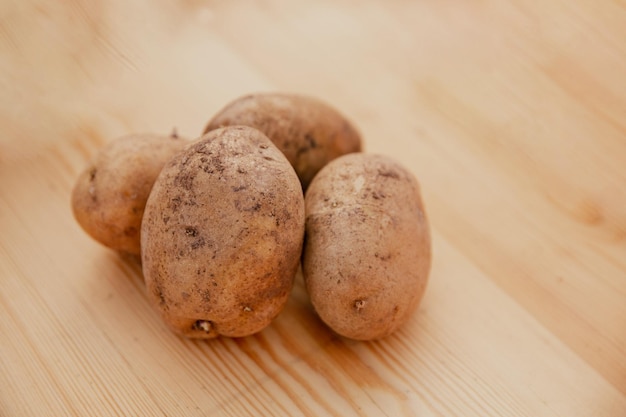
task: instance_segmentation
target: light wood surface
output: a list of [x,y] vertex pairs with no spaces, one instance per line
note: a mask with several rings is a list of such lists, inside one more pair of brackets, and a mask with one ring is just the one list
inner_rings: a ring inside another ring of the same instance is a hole
[[[626,4],[623,0],[401,1],[244,1],[0,0],[0,416],[241,416],[245,415],[292,416],[545,416],[626,417]],[[379,342],[356,342],[336,337],[316,318],[299,277],[286,310],[264,331],[249,338],[188,341],[171,334],[147,304],[139,266],[90,240],[72,219],[68,196],[78,174],[98,148],[111,139],[130,132],[168,132],[175,127],[182,136],[196,137],[210,117],[231,99],[255,91],[289,91],[319,96],[347,114],[363,133],[367,151],[387,154],[407,165],[419,178],[434,237],[434,261],[428,289],[418,312],[395,334]]]

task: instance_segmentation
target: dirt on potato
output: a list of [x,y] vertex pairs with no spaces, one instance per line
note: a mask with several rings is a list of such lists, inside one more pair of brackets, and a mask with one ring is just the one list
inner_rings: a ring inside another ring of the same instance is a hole
[[74,216],[86,233],[99,242],[112,249],[136,255],[140,255],[140,228],[145,205],[154,182],[166,162],[182,149],[188,142],[174,134],[168,136],[152,134],[134,134],[121,137],[109,143],[98,152],[91,163],[79,176],[72,192],[71,203]]
[[263,132],[285,155],[294,168],[305,190],[317,172],[330,161],[342,155],[363,150],[361,136],[355,127],[338,110],[319,100],[308,96],[282,93],[262,93],[243,96],[228,105],[216,115],[207,125],[204,132],[225,126],[244,125],[253,127]]
[[324,322],[337,333],[353,339],[364,340],[377,339],[389,335],[405,322],[417,308],[426,288],[431,260],[431,245],[428,223],[422,202],[418,183],[413,174],[394,160],[383,156],[360,153],[342,156],[325,166],[314,179],[306,193],[306,238],[303,256],[303,271],[306,287],[316,311]]
[[142,262],[149,300],[171,329],[182,335],[195,338],[212,338],[221,335],[232,337],[248,336],[265,328],[283,309],[291,290],[301,254],[304,232],[304,199],[300,183],[293,169],[285,157],[263,133],[250,127],[233,126],[210,131],[167,164],[155,184],[147,204],[142,227]]

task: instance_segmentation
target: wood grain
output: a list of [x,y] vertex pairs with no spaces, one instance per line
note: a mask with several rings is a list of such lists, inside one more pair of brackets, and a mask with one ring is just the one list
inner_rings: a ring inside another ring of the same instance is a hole
[[[174,1],[0,1],[0,328],[0,416],[119,415],[294,415],[547,416],[625,416],[626,409],[626,3],[617,0],[440,2],[268,1],[260,2]],[[201,342],[181,339],[169,332],[147,304],[139,265],[90,241],[72,218],[68,197],[77,175],[97,149],[113,138],[133,131],[169,132],[174,126],[183,136],[196,137],[213,114],[238,95],[258,91],[289,91],[315,95],[339,108],[361,129],[368,151],[389,154],[408,166],[419,177],[434,236],[434,262],[429,286],[418,313],[394,335],[378,342],[355,342],[335,336],[315,316],[299,276],[287,308],[268,329],[252,337]]]

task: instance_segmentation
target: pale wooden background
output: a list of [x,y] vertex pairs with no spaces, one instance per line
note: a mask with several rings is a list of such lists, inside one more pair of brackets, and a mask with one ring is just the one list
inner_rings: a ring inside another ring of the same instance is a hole
[[[626,417],[626,4],[623,0],[399,1],[244,1],[0,0],[0,416],[157,416],[328,415],[511,416]],[[72,220],[68,197],[76,176],[99,147],[119,135],[139,131],[169,132],[175,126],[182,135],[196,137],[212,115],[230,100],[249,92],[275,90],[312,94],[333,104],[352,119],[364,135],[368,151],[389,154],[407,165],[420,179],[434,234],[434,263],[428,290],[418,313],[396,334],[378,343],[353,342],[336,337],[314,316],[300,278],[286,310],[262,333],[242,340],[184,341],[170,333],[146,304],[139,267],[91,241]]]

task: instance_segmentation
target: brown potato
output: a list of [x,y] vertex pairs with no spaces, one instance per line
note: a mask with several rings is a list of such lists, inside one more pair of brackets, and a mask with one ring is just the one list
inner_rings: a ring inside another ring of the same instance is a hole
[[431,261],[431,245],[428,223],[421,200],[418,182],[410,172],[392,159],[383,156],[359,153],[343,156],[331,162],[319,172],[308,189],[305,200],[306,216],[306,234],[303,258],[303,271],[306,287],[314,307],[321,319],[338,334],[354,339],[365,340],[376,339],[389,335],[408,319],[420,302],[426,287]]
[[216,128],[233,125],[244,125],[257,128],[270,138],[285,155],[294,168],[305,190],[317,172],[331,160],[344,154],[361,151],[361,139],[359,134],[349,121],[336,110],[323,102],[308,96],[273,93],[246,95],[229,104],[214,117],[205,128],[205,133]]
[[174,133],[170,136],[150,134],[135,134],[122,137],[109,143],[97,153],[89,167],[85,169],[79,177],[72,192],[71,203],[74,215],[81,227],[93,238],[109,248],[136,255],[140,255],[140,228],[145,205],[152,186],[162,168],[169,159],[183,148],[187,142]]
[[169,326],[180,335],[196,338],[211,338],[221,335],[233,337],[247,336],[265,328],[282,310],[292,288],[301,253],[304,233],[304,197],[297,176],[285,157],[263,133],[250,127],[234,126],[209,132],[168,163],[155,183],[147,204],[142,227],[142,263],[149,300]]

